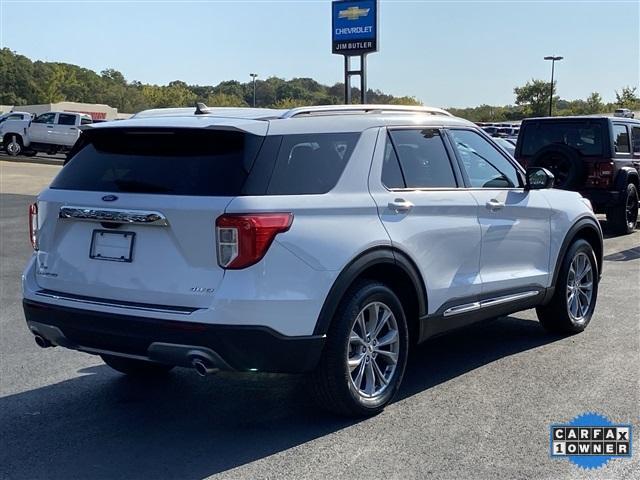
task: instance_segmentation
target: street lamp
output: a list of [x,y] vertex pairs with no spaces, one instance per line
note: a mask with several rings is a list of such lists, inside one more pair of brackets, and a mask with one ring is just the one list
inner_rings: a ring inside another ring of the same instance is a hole
[[552,116],[553,95],[554,91],[554,69],[555,61],[559,61],[563,59],[563,57],[561,56],[546,56],[545,55],[544,60],[549,60],[552,62],[551,77],[551,87],[550,85],[551,93],[549,103],[549,116]]
[[252,76],[253,82],[253,106],[255,109],[256,105],[256,77],[259,75],[255,73],[250,73],[251,78]]

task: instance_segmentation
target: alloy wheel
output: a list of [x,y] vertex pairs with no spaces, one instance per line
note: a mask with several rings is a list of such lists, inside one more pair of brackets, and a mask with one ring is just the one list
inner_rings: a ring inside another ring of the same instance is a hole
[[579,324],[585,321],[592,303],[594,274],[590,259],[585,253],[580,252],[572,260],[567,277],[566,295],[567,309],[570,318],[574,323]]
[[346,361],[349,371],[350,381],[360,396],[367,398],[374,398],[382,394],[389,385],[397,367],[400,345],[400,338],[397,321],[393,313],[389,307],[382,302],[373,302],[366,305],[355,318],[350,334]]

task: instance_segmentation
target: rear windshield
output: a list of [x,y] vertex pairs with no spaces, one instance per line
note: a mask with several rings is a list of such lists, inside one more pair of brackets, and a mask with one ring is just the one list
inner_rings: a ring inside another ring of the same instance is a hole
[[156,130],[140,129],[136,130],[107,129],[92,131],[83,135],[81,147],[50,185],[55,189],[204,196],[234,196],[240,194],[264,137],[233,131],[183,130]]
[[522,155],[527,156],[535,155],[540,149],[546,146],[556,144],[563,144],[573,148],[579,151],[581,155],[590,156],[601,155],[603,148],[603,134],[601,124],[592,122],[566,122],[533,122],[527,125],[522,134]]

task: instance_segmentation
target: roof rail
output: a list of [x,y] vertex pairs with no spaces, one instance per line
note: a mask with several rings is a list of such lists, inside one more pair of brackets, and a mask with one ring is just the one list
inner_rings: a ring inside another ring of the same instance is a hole
[[290,118],[307,115],[320,115],[357,114],[406,113],[420,113],[424,114],[454,116],[445,110],[439,108],[419,106],[387,105],[364,104],[362,105],[337,105],[315,106],[293,108],[284,113],[281,118]]

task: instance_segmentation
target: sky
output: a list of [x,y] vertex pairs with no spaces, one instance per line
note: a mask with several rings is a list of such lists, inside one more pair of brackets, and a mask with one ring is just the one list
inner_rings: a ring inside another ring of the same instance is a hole
[[[368,56],[368,86],[397,96],[412,95],[428,105],[447,107],[513,104],[513,88],[533,78],[550,79],[550,62],[543,61],[545,55],[562,55],[564,60],[556,64],[557,93],[564,99],[584,98],[596,90],[607,102],[615,99],[614,91],[624,86],[640,86],[640,0],[614,1],[471,1],[380,0],[380,51]],[[343,57],[331,54],[331,0],[138,1],[112,0],[0,0],[0,45],[35,60],[56,61],[76,64],[97,71],[111,67],[122,72],[128,80],[159,84],[181,79],[189,84],[213,85],[224,80],[250,81],[249,72],[257,72],[262,79],[272,76],[287,78],[309,77],[328,85],[343,81]]]

